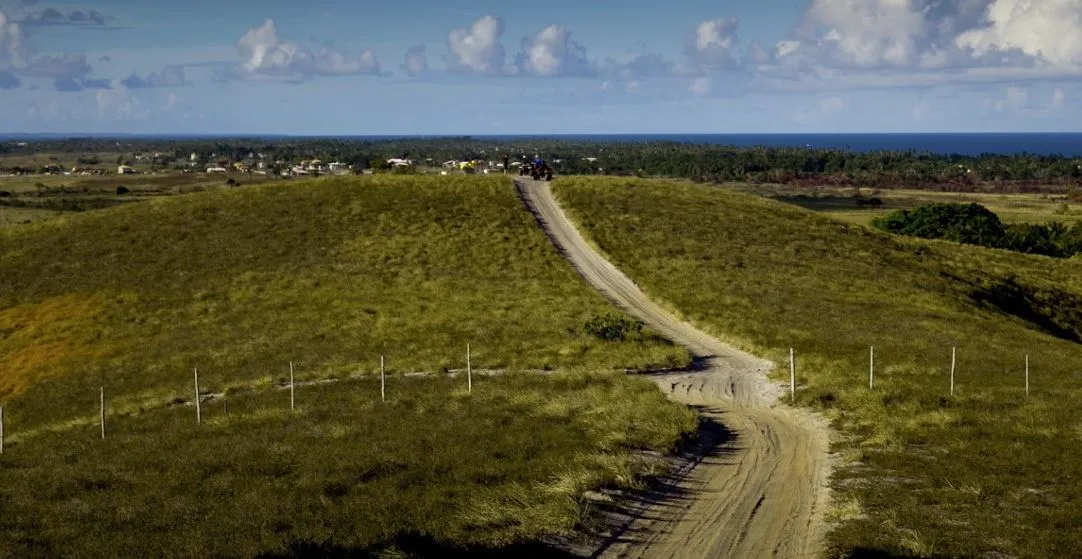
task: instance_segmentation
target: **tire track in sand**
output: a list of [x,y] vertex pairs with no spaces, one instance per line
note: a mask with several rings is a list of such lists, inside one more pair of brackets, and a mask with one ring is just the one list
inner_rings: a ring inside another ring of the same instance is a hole
[[704,558],[813,557],[822,553],[824,512],[827,505],[828,439],[825,422],[809,412],[775,404],[782,388],[765,377],[774,364],[731,347],[680,320],[650,300],[628,277],[591,248],[559,207],[547,182],[516,178],[516,191],[556,246],[586,280],[627,311],[669,339],[687,347],[696,358],[696,371],[653,376],[654,380],[671,399],[699,408],[713,434],[705,444],[713,447],[672,480],[670,495],[650,502],[594,553],[594,557],[629,558]]

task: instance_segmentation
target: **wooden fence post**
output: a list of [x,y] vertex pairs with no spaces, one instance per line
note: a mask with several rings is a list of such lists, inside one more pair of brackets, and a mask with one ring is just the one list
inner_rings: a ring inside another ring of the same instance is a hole
[[291,410],[295,410],[295,395],[294,372],[294,365],[291,360],[289,365],[290,369],[290,398]]
[[1028,354],[1025,357],[1025,392],[1028,397],[1030,392],[1029,373],[1029,359]]
[[952,354],[950,376],[950,394],[952,397],[954,393],[955,381],[956,355],[956,347],[952,347]]
[[100,389],[100,415],[101,437],[103,441],[106,437],[105,414],[105,399],[104,388],[103,385]]
[[872,390],[874,389],[874,346],[870,346],[869,363],[869,389]]
[[384,357],[382,354],[380,357],[380,368],[381,390],[381,401],[385,402],[385,362]]
[[792,346],[790,349],[790,380],[791,402],[795,402],[795,381],[796,377],[795,370],[795,351]]
[[4,434],[3,411],[3,406],[0,406],[0,454],[3,454],[4,448]]
[[472,393],[472,374],[471,351],[470,344],[467,344],[466,352],[467,354],[467,369],[468,391],[470,393]]
[[197,424],[201,424],[201,410],[200,395],[198,377],[198,370],[196,367],[194,370],[195,404],[197,415]]

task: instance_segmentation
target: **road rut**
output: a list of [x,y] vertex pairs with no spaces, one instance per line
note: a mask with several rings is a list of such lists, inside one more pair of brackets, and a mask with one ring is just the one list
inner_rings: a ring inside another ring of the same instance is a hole
[[829,497],[826,483],[829,472],[827,428],[824,421],[809,412],[776,404],[782,388],[765,377],[774,364],[732,347],[682,321],[649,299],[630,279],[589,246],[558,205],[547,182],[518,178],[515,182],[519,195],[556,246],[587,281],[627,311],[672,341],[688,348],[696,360],[696,371],[652,376],[662,390],[673,400],[698,407],[714,434],[707,443],[712,449],[673,478],[675,498],[652,501],[593,555],[608,558],[701,558],[814,557],[821,554],[823,543],[823,516]]

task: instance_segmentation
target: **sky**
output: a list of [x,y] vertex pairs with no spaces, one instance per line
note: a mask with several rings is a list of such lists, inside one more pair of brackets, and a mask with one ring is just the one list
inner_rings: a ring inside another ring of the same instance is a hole
[[0,133],[392,135],[950,132],[1082,132],[1082,0],[552,0],[529,3],[516,0],[403,0],[379,3],[362,0],[189,0],[183,3],[140,0],[0,0]]

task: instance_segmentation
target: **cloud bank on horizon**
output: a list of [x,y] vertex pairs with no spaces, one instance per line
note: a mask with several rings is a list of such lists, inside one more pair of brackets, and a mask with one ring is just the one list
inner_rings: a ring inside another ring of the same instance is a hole
[[[1082,0],[783,0],[769,10],[753,0],[731,3],[740,16],[725,14],[726,6],[673,8],[630,2],[618,10],[555,21],[529,6],[479,14],[434,7],[422,1],[400,12],[350,13],[345,3],[328,0],[324,14],[276,5],[260,18],[261,4],[237,0],[237,14],[220,16],[229,23],[196,32],[198,20],[133,13],[127,0],[114,0],[73,8],[42,1],[17,0],[14,5],[0,4],[0,101],[0,132],[134,132],[375,134],[866,131],[949,130],[1080,130],[1070,117],[1082,106]],[[553,15],[575,16],[575,9],[553,3]],[[433,31],[416,37],[414,27]],[[648,23],[631,28],[636,17]]]

